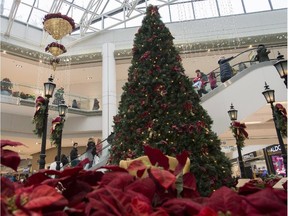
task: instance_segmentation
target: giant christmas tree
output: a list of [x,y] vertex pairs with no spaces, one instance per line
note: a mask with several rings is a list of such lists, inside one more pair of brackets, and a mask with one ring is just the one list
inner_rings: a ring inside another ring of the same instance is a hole
[[135,36],[133,50],[132,64],[129,69],[128,77],[128,81],[123,87],[123,92],[119,106],[118,114],[114,118],[114,128],[115,136],[110,150],[111,156],[111,163],[118,164],[121,159],[134,158],[144,155],[143,146],[150,145],[151,147],[160,149],[166,155],[174,156],[184,151],[188,151],[191,162],[191,171],[196,177],[198,190],[203,196],[208,195],[215,189],[227,184],[231,177],[231,165],[220,149],[220,141],[211,129],[212,120],[207,113],[199,103],[200,101],[198,95],[194,90],[191,82],[184,72],[180,56],[173,43],[173,37],[168,29],[161,20],[157,7],[153,6],[149,6],[147,10],[141,26]]

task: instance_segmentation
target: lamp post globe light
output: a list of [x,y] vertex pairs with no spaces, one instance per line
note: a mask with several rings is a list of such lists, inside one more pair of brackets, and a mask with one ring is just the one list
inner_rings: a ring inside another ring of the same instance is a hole
[[285,84],[287,89],[287,60],[281,59],[279,59],[274,65],[276,69],[279,74],[279,75],[283,80],[284,78],[284,82]]
[[[240,169],[241,174],[241,178],[246,178],[244,164],[241,151],[241,147],[237,139],[238,138],[234,138],[236,139],[236,143],[238,154],[238,161]],[[232,120],[231,126],[234,120],[235,122],[237,119],[238,110],[234,109],[234,107],[232,103],[231,104],[229,112],[228,110],[228,115],[229,115],[231,122]]]
[[40,156],[39,163],[39,169],[43,169],[45,168],[46,146],[47,126],[48,113],[49,107],[49,100],[53,95],[54,89],[56,88],[56,84],[54,82],[53,84],[53,79],[51,75],[48,79],[48,82],[45,82],[44,85],[45,106],[45,110],[44,113],[45,113],[43,121],[43,132],[42,139]]
[[269,84],[268,86],[266,82],[265,83],[264,90],[262,93],[264,96],[267,102],[267,103],[271,105],[273,119],[275,127],[278,140],[281,150],[282,158],[283,156],[283,161],[285,169],[286,177],[287,175],[287,152],[283,141],[282,136],[279,129],[277,125],[277,121],[275,113],[275,108],[273,104],[275,101],[275,91],[269,88]]
[[[57,145],[57,155],[56,170],[60,170],[61,168],[60,163],[61,165],[61,158],[62,142],[62,135],[63,129],[64,128],[62,127],[59,135],[59,143]],[[58,105],[58,109],[59,115],[61,118],[61,122],[62,126],[63,126],[65,121],[65,117],[68,109],[68,107],[65,103],[65,101],[63,101]]]

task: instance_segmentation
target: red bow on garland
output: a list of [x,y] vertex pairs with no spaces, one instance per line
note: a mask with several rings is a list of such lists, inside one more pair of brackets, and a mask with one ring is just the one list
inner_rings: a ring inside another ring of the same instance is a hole
[[246,130],[245,131],[246,126],[245,123],[242,123],[235,121],[231,123],[231,127],[233,134],[236,139],[237,143],[241,148],[244,147],[244,140],[247,139],[248,139],[248,134]]

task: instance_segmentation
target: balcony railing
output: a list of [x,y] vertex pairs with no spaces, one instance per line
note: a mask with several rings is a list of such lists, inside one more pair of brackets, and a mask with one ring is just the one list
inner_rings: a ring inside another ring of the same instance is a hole
[[[35,105],[35,101],[37,97],[43,95],[43,89],[31,86],[1,81],[1,85],[10,85],[11,87],[5,89],[1,88],[1,103],[7,103],[20,105],[33,106]],[[50,105],[53,105],[57,106],[59,102],[64,99],[65,103],[67,104],[70,109],[77,111],[77,110],[88,111],[101,111],[101,96],[94,98],[90,98],[77,95],[69,94],[64,93],[60,98],[55,97],[55,93],[57,89],[54,91],[54,96],[50,100]],[[96,102],[95,99],[99,100],[98,101],[98,107]]]

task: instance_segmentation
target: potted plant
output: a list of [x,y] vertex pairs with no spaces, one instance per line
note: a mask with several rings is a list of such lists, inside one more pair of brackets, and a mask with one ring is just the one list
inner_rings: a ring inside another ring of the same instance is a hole
[[28,97],[26,93],[22,92],[20,94],[20,98],[23,99],[27,99]]
[[1,94],[7,95],[11,95],[12,93],[13,84],[11,82],[9,78],[5,78],[0,82],[1,84]]

